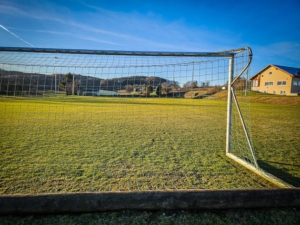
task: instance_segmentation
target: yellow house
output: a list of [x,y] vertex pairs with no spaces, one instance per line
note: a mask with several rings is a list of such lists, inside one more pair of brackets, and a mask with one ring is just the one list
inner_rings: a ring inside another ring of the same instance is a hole
[[300,68],[296,68],[283,66],[274,65],[270,64],[262,70],[250,78],[251,82],[251,90],[266,93],[284,95],[300,95]]

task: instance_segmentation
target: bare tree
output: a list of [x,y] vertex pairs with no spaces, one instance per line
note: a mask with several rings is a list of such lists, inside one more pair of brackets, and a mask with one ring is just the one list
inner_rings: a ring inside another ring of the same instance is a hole
[[152,92],[153,92],[153,87],[150,85],[149,84],[146,88],[146,93],[149,94]]
[[59,87],[66,92],[67,96],[68,94],[72,94],[74,95],[77,91],[80,84],[80,82],[74,78],[75,75],[71,73],[67,73],[62,79],[60,82]]
[[107,80],[101,80],[100,85],[107,85]]
[[205,82],[201,82],[200,87],[204,88],[205,87],[209,87],[209,81],[203,81]]
[[196,81],[190,81],[186,82],[183,86],[185,88],[197,88],[198,86],[198,82]]
[[133,92],[134,89],[132,85],[127,85],[126,84],[125,89],[127,93]]
[[168,90],[172,88],[167,84],[169,83],[165,82],[163,84],[162,82],[161,88],[162,86],[162,91],[161,89],[162,94],[166,94],[170,91]]
[[152,81],[153,83],[155,81],[155,77],[153,76],[148,77],[146,78],[146,82],[150,85]]
[[162,93],[162,85],[158,85],[156,88],[156,95],[158,95],[160,97]]

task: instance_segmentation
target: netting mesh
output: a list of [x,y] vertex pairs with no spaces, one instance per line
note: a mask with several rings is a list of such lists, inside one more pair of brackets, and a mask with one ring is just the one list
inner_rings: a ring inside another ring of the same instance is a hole
[[[236,103],[233,97],[232,108],[232,117],[231,115],[232,120],[231,127],[232,125],[231,134],[231,145],[230,152],[244,160],[254,166],[256,165],[255,158],[255,152],[252,153],[249,144],[253,146],[251,138],[252,135],[251,132],[250,103],[249,101],[248,92],[246,92],[250,90],[249,73],[249,67],[242,75],[239,79],[237,79],[233,86],[234,93],[237,102]],[[242,70],[245,64],[238,57],[234,66],[234,75],[239,74]],[[250,138],[248,141],[245,132],[245,128]],[[242,117],[245,127],[243,127],[241,117]],[[242,115],[239,115],[239,110],[241,111]]]
[[[0,52],[0,83],[1,89],[0,110],[0,141],[1,145],[0,174],[0,193],[29,193],[121,191],[179,189],[211,189],[273,187],[270,183],[248,171],[225,156],[226,128],[227,86],[229,62],[228,57],[188,57],[134,56],[44,53],[10,52]],[[231,144],[233,153],[252,163],[253,159],[246,139],[241,128],[239,118],[233,105]],[[249,107],[246,96],[247,70],[236,83],[235,88],[247,125],[249,121]],[[249,56],[246,51],[235,55],[235,76],[246,66]]]

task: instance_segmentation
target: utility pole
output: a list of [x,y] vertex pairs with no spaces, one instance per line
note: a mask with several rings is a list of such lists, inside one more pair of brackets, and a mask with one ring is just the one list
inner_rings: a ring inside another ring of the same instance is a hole
[[57,57],[55,57],[55,63],[54,67],[55,79],[55,96],[57,93],[57,81],[56,68],[56,61]]
[[73,72],[72,83],[72,94],[74,97],[75,91],[75,75]]

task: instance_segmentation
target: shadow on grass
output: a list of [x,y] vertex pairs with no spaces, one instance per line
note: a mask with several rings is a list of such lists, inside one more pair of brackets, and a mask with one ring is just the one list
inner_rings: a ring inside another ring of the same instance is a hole
[[277,162],[268,160],[264,160],[264,162],[271,163],[275,164],[284,165],[295,167],[299,167],[300,169],[300,165],[298,165],[286,163]]
[[[260,167],[261,168],[267,172],[273,175],[290,184],[296,187],[300,187],[300,178],[298,177],[293,176],[290,174],[289,174],[281,169],[279,169],[271,165],[271,163],[274,163],[276,162],[263,161],[259,160],[258,159],[258,163]],[[282,164],[277,162],[276,163],[276,164]],[[283,165],[285,164],[283,163],[282,163]],[[298,167],[300,166],[295,166]]]

